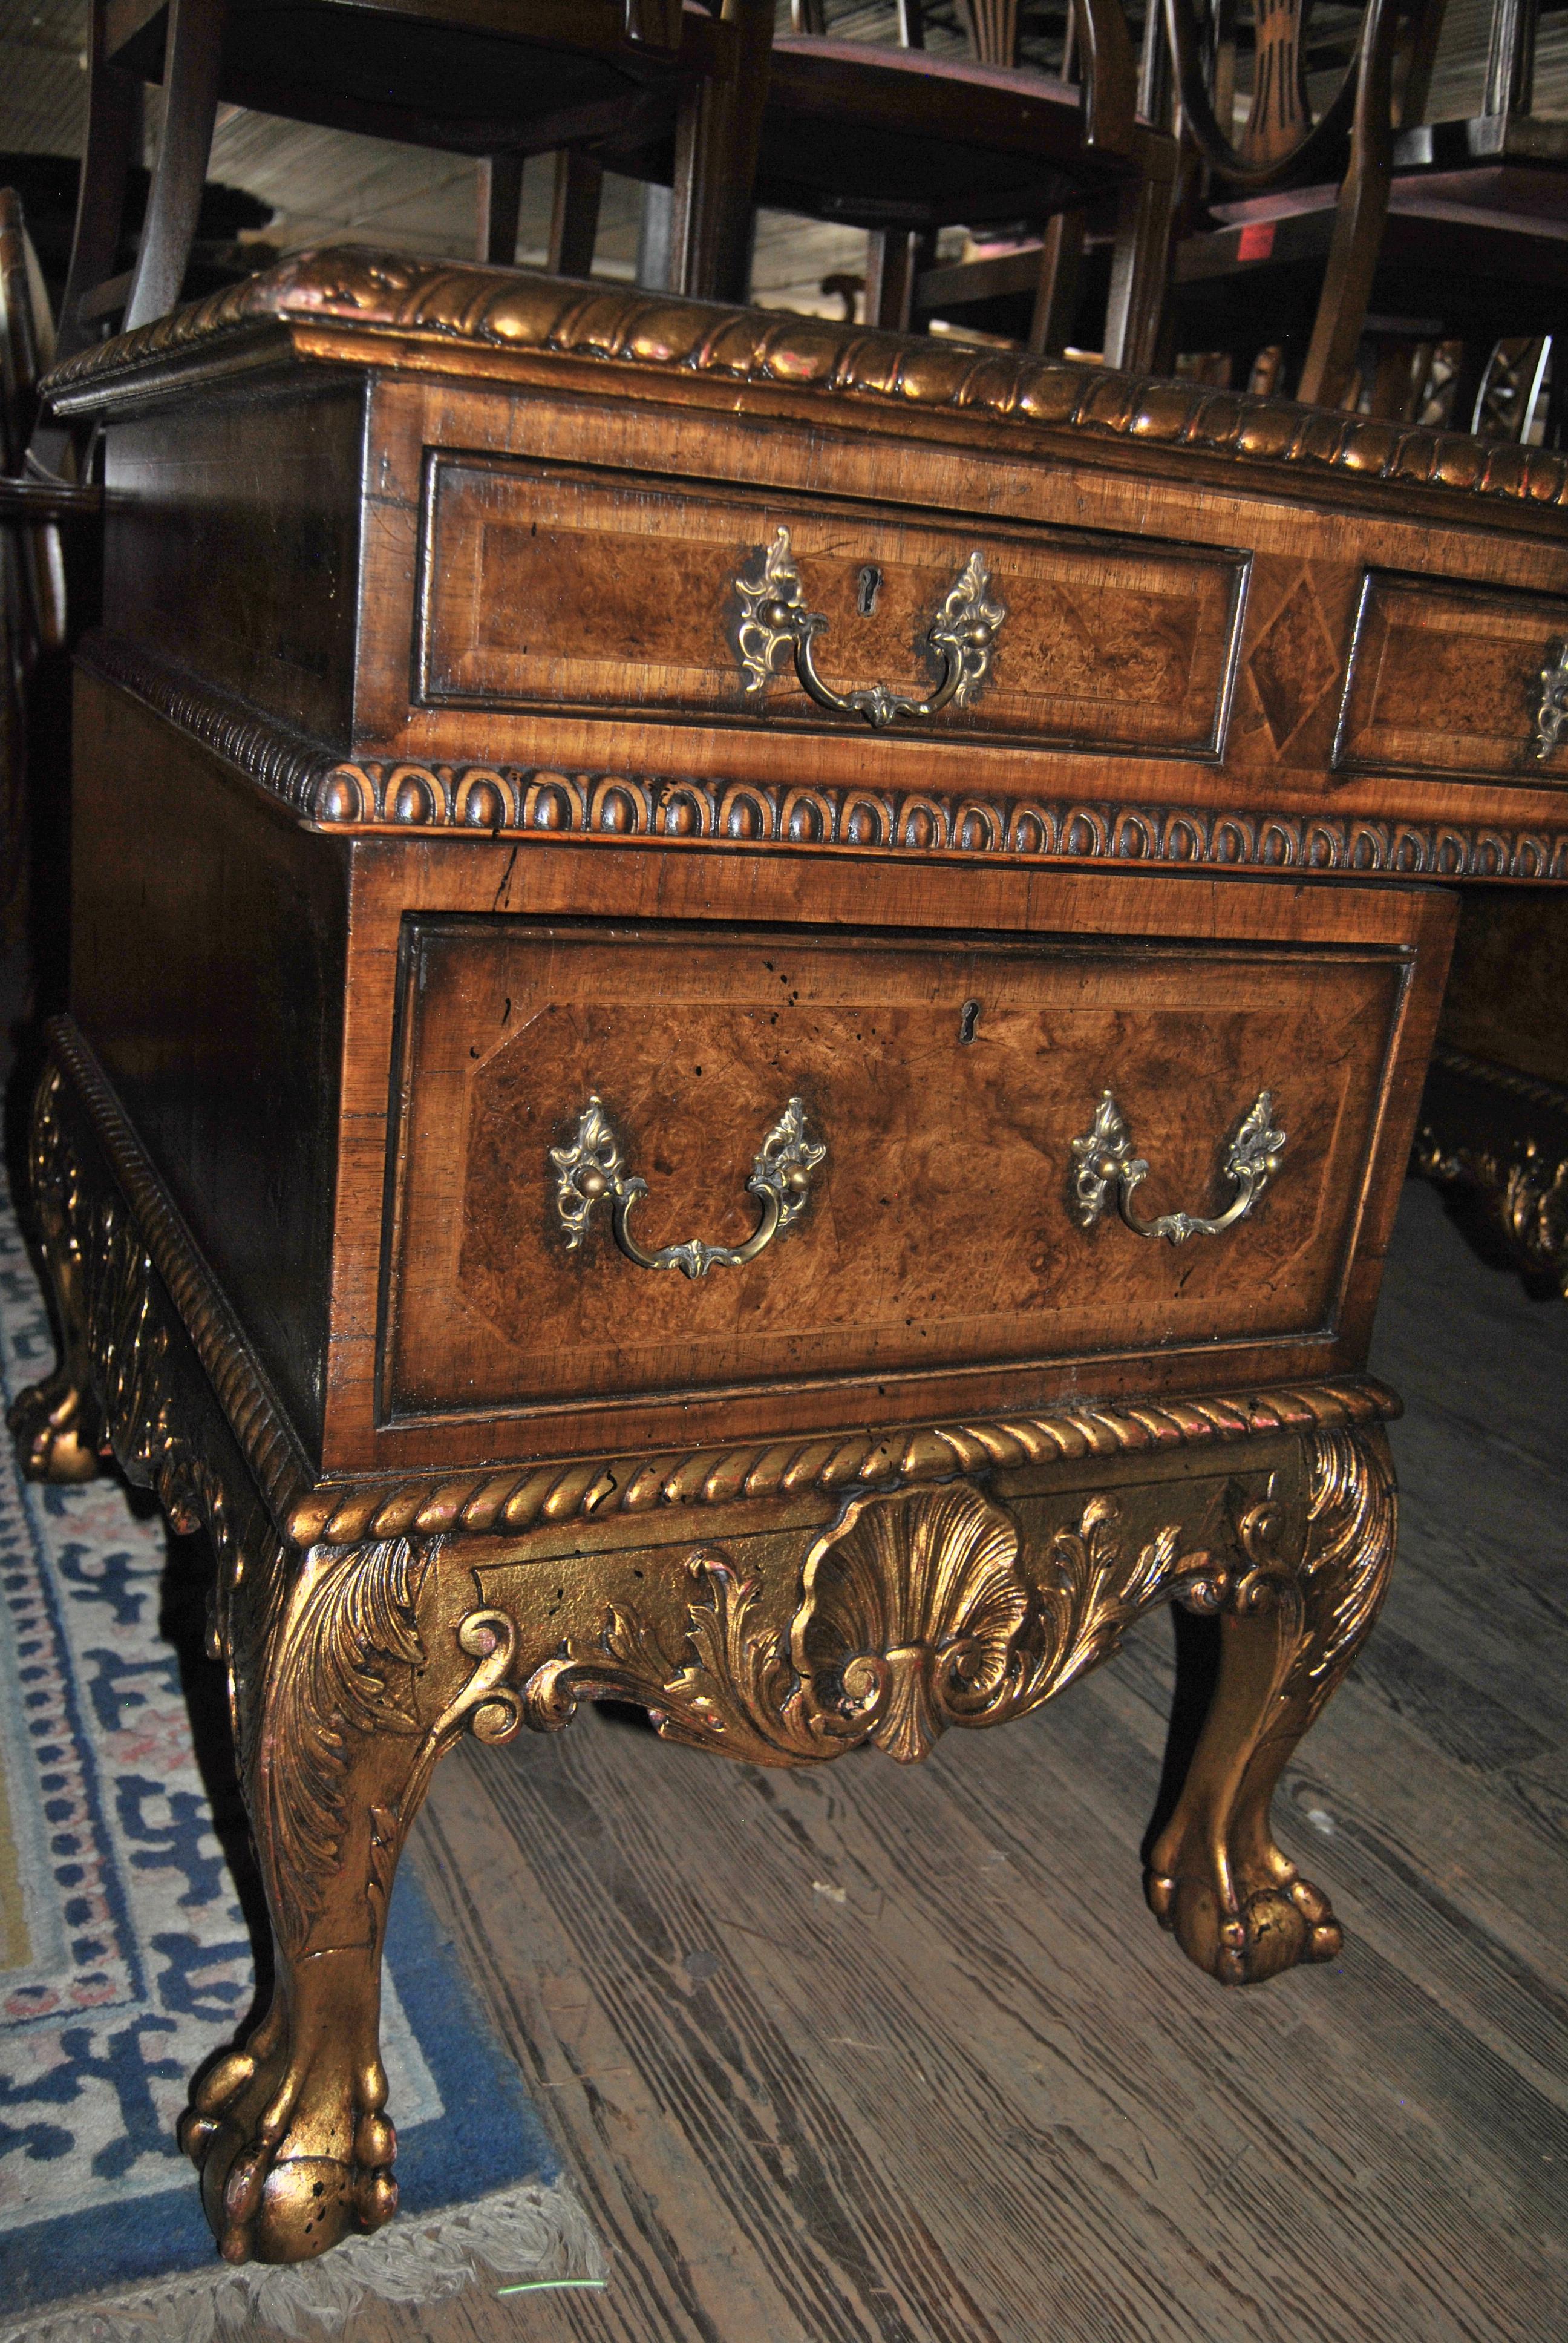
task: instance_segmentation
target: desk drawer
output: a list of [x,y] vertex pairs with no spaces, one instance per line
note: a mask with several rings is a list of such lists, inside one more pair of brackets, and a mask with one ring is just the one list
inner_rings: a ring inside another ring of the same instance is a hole
[[1403,771],[1437,777],[1503,776],[1560,784],[1568,758],[1568,598],[1492,590],[1372,572],[1366,578],[1355,628],[1335,760],[1340,769]]
[[[1245,568],[1241,555],[1091,532],[1002,526],[983,518],[949,523],[884,507],[790,497],[767,500],[678,481],[441,454],[429,460],[425,484],[418,693],[425,705],[728,720],[755,726],[864,730],[865,711],[822,706],[808,694],[788,644],[764,657],[752,618],[782,578],[823,623],[810,653],[825,687],[840,699],[880,682],[907,699],[928,699],[944,679],[944,657],[927,639],[956,591],[958,622],[971,631],[983,602],[988,639],[944,706],[928,717],[900,719],[900,734],[1072,744],[1209,757],[1221,753]],[[977,554],[988,583],[964,581]]]
[[[388,1226],[380,1388],[382,1421],[450,1412],[572,1408],[586,1400],[900,1378],[977,1367],[1332,1331],[1349,1259],[1410,956],[1400,948],[1023,940],[685,925],[615,928],[418,915],[403,929],[396,1198]],[[1086,1200],[1109,1130],[1085,1147],[1108,1090],[1146,1171],[1128,1207],[1144,1223],[1179,1211],[1218,1219],[1242,1192],[1224,1167],[1243,1121],[1267,1091],[1284,1150],[1246,1215],[1177,1244],[1139,1234],[1119,1216],[1115,1182]],[[628,1174],[647,1182],[624,1225],[644,1258],[689,1241],[740,1252],[768,1218],[767,1196],[747,1185],[776,1125],[795,1134],[771,1160],[798,1172],[779,1235],[743,1263],[643,1267],[615,1242],[613,1192],[586,1201],[572,1149],[595,1099]]]

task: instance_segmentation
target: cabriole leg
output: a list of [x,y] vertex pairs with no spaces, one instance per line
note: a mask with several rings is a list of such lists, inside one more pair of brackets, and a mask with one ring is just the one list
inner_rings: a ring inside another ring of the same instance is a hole
[[72,1230],[78,1221],[77,1165],[63,1132],[58,1112],[62,1076],[49,1064],[38,1084],[31,1121],[29,1151],[30,1187],[45,1272],[59,1342],[59,1363],[51,1373],[20,1392],[6,1418],[17,1443],[20,1469],[27,1480],[80,1484],[102,1472],[105,1438],[102,1412],[93,1392],[88,1372],[88,1314],[80,1248]]
[[266,1892],[276,1952],[272,2006],[246,2041],[201,2078],[181,2127],[181,2143],[201,2169],[205,2208],[226,2259],[289,2262],[318,2255],[351,2228],[377,2228],[396,2210],[395,2142],[379,2051],[380,1972],[387,1911],[400,1849],[437,1759],[468,1725],[484,1739],[508,1738],[518,1724],[518,1702],[500,1686],[514,1650],[511,1625],[494,1613],[443,1615],[439,1540],[393,1540],[288,1557],[276,1545],[238,1575],[222,1638],[228,1649],[239,1765]]
[[1356,1430],[1318,1434],[1306,1443],[1309,1498],[1307,1544],[1299,1570],[1285,1570],[1268,1554],[1261,1519],[1242,1537],[1250,1566],[1235,1581],[1220,1624],[1221,1655],[1216,1689],[1177,1805],[1152,1853],[1145,1887],[1151,1907],[1194,1962],[1225,1984],[1260,1981],[1303,1960],[1332,1959],[1341,1948],[1341,1932],[1327,1901],[1274,1844],[1270,1817],[1271,1796],[1284,1765],[1347,1670],[1381,1607],[1394,1550],[1396,1511],[1392,1464],[1381,1430]]

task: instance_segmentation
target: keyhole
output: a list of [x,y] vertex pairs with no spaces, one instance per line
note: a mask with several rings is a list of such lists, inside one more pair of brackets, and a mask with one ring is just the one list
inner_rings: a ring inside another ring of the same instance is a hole
[[981,1003],[971,998],[963,1004],[960,1014],[960,1045],[968,1045],[974,1041]]
[[869,616],[874,613],[877,598],[882,584],[882,574],[877,566],[869,563],[859,570],[858,585],[857,606],[859,616]]

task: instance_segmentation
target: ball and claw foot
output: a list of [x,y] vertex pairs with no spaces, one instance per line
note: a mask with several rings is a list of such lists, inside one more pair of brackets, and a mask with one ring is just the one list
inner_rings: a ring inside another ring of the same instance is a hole
[[63,1367],[19,1393],[8,1413],[7,1423],[16,1441],[20,1470],[28,1481],[77,1485],[94,1479],[105,1470],[105,1450],[96,1403]]
[[1311,1883],[1292,1872],[1241,1893],[1234,1909],[1224,1909],[1213,1887],[1202,1880],[1179,1879],[1151,1870],[1146,1876],[1146,1897],[1161,1926],[1174,1933],[1188,1956],[1223,1985],[1259,1983],[1302,1963],[1332,1960],[1342,1949],[1342,1933],[1326,1897]]
[[321,2255],[350,2231],[377,2229],[396,2212],[398,2191],[390,2169],[396,2155],[396,2131],[385,2114],[386,2079],[377,2059],[351,2064],[321,2045],[316,2061],[301,2072],[292,2058],[287,2023],[278,2023],[276,2006],[243,2051],[228,2053],[200,2080],[178,2127],[179,2145],[201,2171],[203,2200],[222,2256],[230,2262],[292,2263]]

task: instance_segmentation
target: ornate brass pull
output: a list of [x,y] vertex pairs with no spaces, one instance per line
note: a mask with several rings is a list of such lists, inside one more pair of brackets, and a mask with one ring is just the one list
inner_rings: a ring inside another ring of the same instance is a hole
[[632,1238],[628,1224],[631,1208],[648,1191],[648,1182],[627,1171],[621,1145],[597,1094],[590,1094],[570,1144],[548,1151],[558,1172],[557,1206],[570,1251],[578,1248],[597,1203],[605,1196],[611,1200],[613,1234],[621,1252],[637,1265],[648,1269],[679,1268],[688,1278],[700,1278],[713,1266],[740,1266],[756,1258],[777,1236],[789,1232],[805,1206],[812,1172],[827,1154],[827,1147],[807,1138],[802,1101],[793,1097],[759,1149],[746,1189],[762,1202],[762,1216],[752,1236],[739,1247],[709,1245],[696,1239],[648,1252]]
[[1568,721],[1568,639],[1547,647],[1547,663],[1540,672],[1542,696],[1536,714],[1533,750],[1536,759],[1543,761],[1555,750]]
[[734,582],[743,608],[736,645],[747,677],[746,698],[760,702],[786,652],[792,649],[797,675],[804,689],[819,705],[834,713],[862,716],[874,729],[883,729],[900,717],[919,719],[932,717],[950,705],[966,706],[988,673],[992,639],[1007,616],[1004,605],[990,597],[990,578],[981,554],[976,549],[945,598],[925,639],[944,666],[940,683],[922,699],[895,692],[880,682],[840,694],[822,680],[815,667],[815,638],[828,629],[828,618],[806,608],[801,579],[791,553],[789,529],[781,526],[763,556],[759,579],[739,576]]
[[1131,1134],[1109,1089],[1097,1107],[1091,1131],[1070,1142],[1074,1164],[1071,1179],[1073,1209],[1081,1227],[1093,1227],[1101,1217],[1112,1188],[1121,1219],[1141,1238],[1163,1237],[1175,1246],[1195,1234],[1216,1235],[1245,1218],[1277,1171],[1288,1135],[1272,1124],[1273,1099],[1269,1090],[1261,1091],[1231,1139],[1222,1169],[1237,1191],[1226,1211],[1211,1218],[1178,1212],[1147,1221],[1135,1217],[1131,1208],[1131,1195],[1149,1172],[1149,1162],[1134,1156]]

